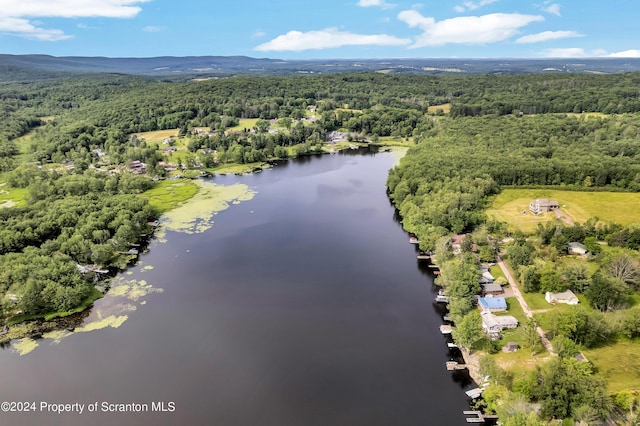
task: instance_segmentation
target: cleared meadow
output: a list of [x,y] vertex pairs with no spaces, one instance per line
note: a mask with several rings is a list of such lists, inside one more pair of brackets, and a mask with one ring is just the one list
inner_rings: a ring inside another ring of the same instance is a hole
[[538,189],[504,189],[501,193],[492,198],[490,207],[486,212],[488,217],[494,216],[497,220],[505,222],[513,229],[519,229],[525,232],[536,230],[537,224],[555,220],[555,214],[551,212],[539,215],[532,214],[529,210],[529,202],[537,198],[546,198],[558,200],[561,210],[571,217],[573,221],[583,223],[590,218],[598,217],[600,221],[609,222],[614,222],[625,225],[631,223],[640,223],[640,193],[608,192],[585,192]]

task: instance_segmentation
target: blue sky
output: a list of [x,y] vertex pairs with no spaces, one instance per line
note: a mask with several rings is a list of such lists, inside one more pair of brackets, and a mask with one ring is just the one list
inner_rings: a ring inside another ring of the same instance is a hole
[[592,0],[424,0],[420,2],[396,0],[275,0],[181,0],[0,0],[0,53],[23,54],[43,53],[58,56],[99,56],[122,57],[233,55],[290,59],[325,58],[483,58],[604,57],[609,56],[640,57],[640,27],[637,23],[640,7],[639,0],[618,0],[607,2]]

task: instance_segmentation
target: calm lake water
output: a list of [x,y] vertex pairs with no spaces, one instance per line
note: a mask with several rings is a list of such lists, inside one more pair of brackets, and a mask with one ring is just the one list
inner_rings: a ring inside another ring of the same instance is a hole
[[[244,183],[257,192],[253,199],[233,206],[215,216],[213,228],[201,234],[167,233],[165,243],[155,241],[127,279],[145,280],[151,286],[165,290],[141,298],[121,326],[71,335],[54,344],[49,338],[23,357],[8,348],[0,352],[0,401],[24,401],[58,403],[85,403],[84,414],[0,413],[2,425],[130,425],[442,425],[466,424],[461,411],[468,409],[464,378],[446,371],[445,362],[450,358],[444,338],[438,332],[442,316],[435,310],[431,275],[417,265],[415,249],[400,226],[385,192],[386,175],[397,159],[391,154],[346,153],[293,160],[256,175],[215,177],[218,184]],[[101,413],[102,402],[148,404],[149,413]],[[174,403],[174,412],[152,412],[152,402]],[[87,413],[87,404],[99,402],[98,413]]]

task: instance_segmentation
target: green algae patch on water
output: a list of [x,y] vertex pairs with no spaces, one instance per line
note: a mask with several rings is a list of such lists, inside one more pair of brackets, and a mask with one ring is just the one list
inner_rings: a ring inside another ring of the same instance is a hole
[[25,355],[31,352],[39,346],[38,342],[36,340],[29,338],[22,338],[12,343],[12,349],[16,352],[21,356]]
[[72,333],[72,332],[65,330],[54,330],[43,334],[43,339],[48,339],[53,340],[52,344],[57,344]]
[[213,216],[219,212],[227,209],[232,204],[239,204],[252,199],[256,193],[245,184],[221,185],[197,179],[196,183],[200,188],[197,194],[180,206],[165,213],[161,220],[162,228],[157,234],[159,241],[164,241],[164,231],[168,230],[178,232],[192,234],[205,232],[213,226]]
[[46,342],[52,345],[58,344],[67,337],[77,333],[91,332],[108,328],[118,328],[129,319],[129,314],[139,309],[133,301],[142,305],[146,304],[145,296],[154,293],[162,293],[163,289],[154,287],[143,280],[127,279],[121,276],[113,279],[109,283],[111,288],[102,299],[95,303],[91,311],[80,326],[70,329],[61,329],[49,331],[42,334],[42,339],[36,340],[29,338],[18,339],[11,343],[12,349],[20,355],[25,355],[38,347],[39,343]]
[[108,316],[99,320],[88,323],[81,327],[77,328],[74,332],[86,332],[98,330],[110,327],[114,328],[118,328],[128,319],[128,315],[118,315],[120,316],[113,315]]

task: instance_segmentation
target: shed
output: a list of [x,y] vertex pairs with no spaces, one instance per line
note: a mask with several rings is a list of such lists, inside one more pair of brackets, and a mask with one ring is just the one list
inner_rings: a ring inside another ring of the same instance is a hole
[[516,342],[509,342],[502,348],[503,352],[514,352],[518,350],[519,348],[519,344]]
[[506,301],[504,297],[482,297],[478,299],[478,305],[482,311],[495,312],[507,311],[507,306]]
[[570,242],[568,248],[568,253],[571,254],[578,255],[582,255],[586,254],[588,250],[587,249],[585,245],[579,242]]

